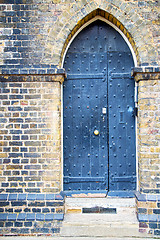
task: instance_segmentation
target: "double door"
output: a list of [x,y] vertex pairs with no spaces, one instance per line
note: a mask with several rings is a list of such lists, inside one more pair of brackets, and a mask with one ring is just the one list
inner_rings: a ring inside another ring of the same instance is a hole
[[[135,117],[133,113],[134,105],[134,81],[131,77],[131,66],[133,66],[133,61],[130,51],[110,51],[103,48],[103,51],[91,50],[92,42],[91,38],[89,50],[85,49],[78,52],[79,44],[74,42],[66,55],[64,66],[67,72],[67,77],[64,82],[63,97],[63,126],[64,166],[64,191],[90,191],[135,190],[136,184],[136,167],[135,144]],[[100,25],[95,25],[90,29],[95,31],[95,39],[100,39],[98,45],[100,45],[101,39],[99,36]],[[83,37],[86,38],[86,32],[78,38],[77,42],[83,41]]]

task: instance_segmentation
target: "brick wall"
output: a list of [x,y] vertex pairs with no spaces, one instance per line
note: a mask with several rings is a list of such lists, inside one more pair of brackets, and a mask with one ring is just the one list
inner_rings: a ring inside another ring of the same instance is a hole
[[146,232],[149,234],[160,235],[160,194],[139,194],[139,192],[136,196],[137,211],[137,215],[139,222],[139,231],[142,232]]
[[[38,74],[39,68],[43,67],[47,71],[54,70],[57,66],[61,67],[62,61],[61,52],[68,37],[71,38],[71,32],[74,27],[78,27],[80,21],[92,12],[94,12],[93,17],[96,15],[94,11],[98,8],[104,10],[103,17],[121,29],[125,29],[123,32],[130,41],[131,37],[135,43],[135,49],[139,54],[140,59],[138,64],[147,65],[158,65],[159,61],[158,54],[158,47],[159,21],[158,17],[159,13],[158,1],[142,0],[129,1],[123,0],[116,0],[112,1],[103,0],[99,1],[95,0],[83,1],[79,0],[73,1],[48,0],[47,2],[36,0],[1,0],[0,8],[1,12],[0,21],[0,31],[2,36],[0,42],[0,63],[3,68],[1,69],[2,73],[21,74],[25,73],[29,67],[32,74],[32,67]],[[110,14],[105,15],[105,12]]]
[[35,192],[39,193],[48,192],[46,193],[60,191],[61,187],[61,143],[60,145],[61,137],[61,100],[61,85],[59,81],[54,81],[54,79],[59,80],[57,76],[53,77],[49,76],[6,76],[1,78],[1,90],[0,97],[1,105],[0,125],[1,129],[0,140],[0,192],[11,192],[28,193]]
[[50,236],[59,234],[61,225],[63,219],[64,207],[63,197],[58,194],[38,194],[34,193],[22,194],[1,194],[0,197],[0,236],[23,235],[21,236],[28,235],[45,235]]
[[0,77],[0,144],[0,228],[0,234],[5,235],[18,235],[25,234],[36,235],[47,234],[51,235],[58,234],[60,229],[61,223],[63,219],[63,197],[57,193],[61,191],[61,137],[61,81],[65,78],[61,75],[48,76],[50,75],[10,76],[5,75]]
[[[1,88],[0,97],[0,186],[1,195],[0,204],[0,225],[2,234],[44,234],[57,234],[63,218],[63,206],[58,206],[63,204],[63,198],[57,199],[62,186],[61,179],[62,170],[61,161],[61,99],[60,84],[63,80],[62,60],[66,49],[71,38],[84,23],[98,15],[102,17],[118,27],[128,39],[132,46],[140,67],[148,66],[148,68],[135,70],[135,78],[139,85],[138,144],[139,184],[140,193],[145,194],[145,203],[156,196],[155,210],[146,210],[140,209],[138,204],[141,200],[141,196],[137,196],[138,214],[141,226],[147,224],[149,214],[157,216],[155,234],[159,234],[159,210],[159,175],[160,144],[159,133],[159,82],[158,67],[153,70],[150,66],[159,66],[158,46],[159,42],[159,10],[158,1],[145,1],[137,0],[133,1],[119,0],[68,1],[52,0],[43,1],[35,0],[0,0],[0,74],[0,84]],[[55,204],[53,208],[47,205],[48,197]],[[139,215],[144,211],[147,217]],[[151,231],[151,225],[147,225]]]
[[139,175],[139,187],[141,192],[146,193],[156,193],[160,194],[160,187],[159,183],[160,179],[159,175],[160,169],[160,122],[160,80],[159,69],[157,68],[158,72],[150,73],[140,73],[136,75],[136,79],[138,82],[138,127],[137,125],[138,133],[138,141]]
[[138,124],[137,128],[138,132],[138,155],[139,193],[136,194],[137,210],[137,214],[139,222],[140,232],[146,232],[151,234],[160,235],[160,184],[159,186],[160,178],[159,174],[160,172],[160,108],[160,77],[159,68],[155,69],[150,68],[135,70],[137,71],[141,70],[142,71],[135,74],[135,79],[138,83]]

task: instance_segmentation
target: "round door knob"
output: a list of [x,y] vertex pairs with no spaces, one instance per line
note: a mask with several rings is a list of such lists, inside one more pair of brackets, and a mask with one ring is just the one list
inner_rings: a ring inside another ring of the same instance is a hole
[[97,135],[95,136],[99,135],[99,131],[98,130],[94,130],[94,135]]

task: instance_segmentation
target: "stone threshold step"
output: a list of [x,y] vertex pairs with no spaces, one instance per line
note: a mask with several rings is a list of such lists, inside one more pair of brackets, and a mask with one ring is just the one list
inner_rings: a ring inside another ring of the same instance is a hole
[[74,207],[81,208],[90,208],[98,206],[99,207],[109,208],[126,207],[134,207],[136,206],[135,202],[135,198],[100,198],[74,198],[69,197],[65,198],[65,207],[68,208],[76,208]]
[[128,214],[126,215],[131,214],[131,215],[135,214],[135,208],[124,208],[120,207],[118,208],[114,208],[106,207],[108,208],[98,206],[92,207],[81,208],[80,206],[78,207],[71,207],[65,206],[65,213],[68,214],[84,214],[82,215],[89,214],[104,214],[108,215],[110,214],[117,215],[124,214],[122,215]]
[[112,228],[110,227],[123,228],[138,228],[139,226],[139,224],[137,223],[120,222],[113,222],[99,223],[98,221],[96,222],[81,223],[77,222],[74,223],[70,222],[64,222],[63,224],[63,228],[65,225],[65,227],[69,226],[74,227],[74,226],[79,227],[87,227],[85,226],[90,227],[104,227],[108,228],[106,227]]
[[109,222],[124,223],[130,223],[128,224],[137,223],[138,225],[138,221],[135,212],[132,213],[128,212],[123,212],[125,213],[113,214],[97,214],[93,213],[85,214],[65,214],[63,224],[67,222],[70,223],[74,224],[75,223],[81,223],[85,224],[91,222],[89,223],[93,223],[95,222],[101,224],[105,223],[106,224]]
[[84,226],[80,225],[82,226],[63,226],[61,233],[61,236],[73,236],[78,237],[82,236],[91,237],[121,237],[131,237],[129,236],[136,237],[143,237],[148,235],[140,233],[138,227],[128,227],[130,226],[122,227],[115,227],[94,225],[92,226]]
[[68,217],[85,219],[87,217],[92,218],[92,216],[102,217],[103,219],[106,215],[106,219],[108,217],[112,219],[112,218],[117,219],[117,218],[120,219],[121,217],[122,221],[126,219],[127,217],[128,221],[129,216],[131,220],[137,218],[136,215],[136,208],[121,208],[123,207],[115,208],[105,208],[97,206],[92,208],[82,208],[78,207],[70,208],[67,206],[65,206],[65,218],[69,218]]

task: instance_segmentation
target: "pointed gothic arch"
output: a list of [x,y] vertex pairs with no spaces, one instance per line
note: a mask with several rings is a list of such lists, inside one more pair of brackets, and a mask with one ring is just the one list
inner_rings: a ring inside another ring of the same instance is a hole
[[67,75],[63,85],[64,89],[63,94],[64,105],[63,106],[63,115],[64,133],[63,137],[64,149],[64,191],[71,191],[132,191],[136,190],[136,146],[135,123],[135,117],[133,113],[134,105],[134,81],[131,77],[131,68],[137,64],[137,60],[131,45],[124,34],[115,26],[100,16],[96,16],[81,27],[76,32],[66,48],[66,52],[63,67],[66,69]]
[[111,26],[118,32],[119,32],[127,44],[131,51],[134,61],[134,65],[135,67],[140,64],[140,60],[136,45],[131,35],[120,21],[115,17],[111,14],[101,9],[96,9],[90,13],[77,23],[77,24],[72,30],[68,36],[65,42],[62,50],[60,59],[61,65],[63,68],[63,64],[66,53],[68,49],[72,42],[75,38],[82,30],[93,22],[99,19],[100,20],[107,23],[107,24]]

